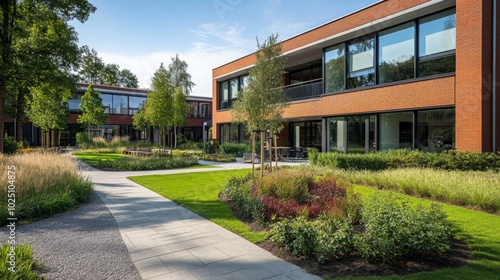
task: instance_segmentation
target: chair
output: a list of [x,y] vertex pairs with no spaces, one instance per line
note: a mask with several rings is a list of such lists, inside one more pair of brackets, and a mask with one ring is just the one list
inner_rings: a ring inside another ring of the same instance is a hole
[[283,160],[288,159],[286,160],[290,160],[290,156],[291,148],[283,148],[282,151],[282,156]]

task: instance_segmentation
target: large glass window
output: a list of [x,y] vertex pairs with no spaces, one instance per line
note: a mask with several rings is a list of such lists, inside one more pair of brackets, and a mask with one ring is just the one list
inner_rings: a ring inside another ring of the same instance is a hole
[[379,67],[379,73],[378,75],[379,83],[385,83],[397,81],[414,78],[414,54],[415,52],[414,23],[412,22],[383,31],[379,33],[378,49]]
[[229,82],[227,81],[220,83],[220,109],[225,109],[229,108],[229,103],[228,105],[229,99]]
[[146,100],[146,98],[144,97],[130,96],[129,99],[129,114],[134,115],[136,114],[139,109]]
[[455,109],[443,109],[441,110],[419,111],[417,115],[417,148],[425,151],[434,152],[439,152],[443,150],[454,149],[455,147]]
[[113,106],[112,113],[115,114],[128,114],[128,97],[126,96],[117,95],[113,95]]
[[230,93],[231,99],[236,99],[238,95],[238,78],[235,78],[230,80]]
[[351,117],[348,117],[348,123],[347,121],[348,127],[347,131],[348,149],[348,153],[365,153],[366,128],[365,121],[365,116],[355,116]]
[[246,76],[241,76],[240,79],[240,89],[241,89],[245,88],[248,84],[248,75],[244,75]]
[[188,102],[189,104],[189,117],[192,118],[198,118],[198,102],[190,101],[192,102]]
[[379,149],[382,150],[393,149],[412,148],[413,140],[413,112],[402,112],[400,113],[388,113],[379,115]]
[[374,56],[374,41],[373,37],[365,37],[354,40],[348,46],[348,63],[348,71],[347,88],[354,88],[371,85],[375,85]]
[[105,109],[105,111],[104,112],[108,114],[112,113],[111,108],[112,108],[113,100],[112,95],[108,94],[100,94],[101,100],[102,98],[103,105]]
[[455,70],[456,27],[456,22],[455,9],[452,9],[423,18],[419,22],[419,65],[418,69],[420,77],[443,73],[454,72]]
[[335,92],[344,89],[345,77],[344,73],[345,71],[345,60],[344,45],[343,44],[336,46],[332,47],[325,50],[325,70],[324,68],[325,76],[325,93]]
[[327,149],[329,151],[337,151],[344,152],[346,147],[346,139],[345,135],[347,122],[344,117],[336,117],[327,119],[327,140],[328,138]]
[[199,114],[200,118],[211,118],[211,112],[212,108],[211,107],[211,103],[207,102],[200,102],[199,105],[199,110],[200,110]]

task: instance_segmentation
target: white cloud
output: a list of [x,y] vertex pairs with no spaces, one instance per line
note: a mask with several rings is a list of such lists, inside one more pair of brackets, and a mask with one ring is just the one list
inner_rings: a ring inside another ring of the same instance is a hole
[[248,54],[255,49],[255,44],[249,45],[247,39],[242,38],[241,34],[243,30],[242,27],[212,24],[202,24],[195,32],[197,40],[192,43],[192,47],[188,51],[178,52],[172,50],[165,50],[160,52],[141,54],[110,53],[103,52],[99,54],[106,63],[117,63],[122,69],[127,68],[137,75],[140,88],[150,88],[151,79],[154,73],[159,67],[162,61],[166,67],[170,62],[177,52],[180,58],[188,63],[188,72],[192,75],[192,80],[196,85],[193,89],[192,95],[201,96],[212,96],[212,69]]

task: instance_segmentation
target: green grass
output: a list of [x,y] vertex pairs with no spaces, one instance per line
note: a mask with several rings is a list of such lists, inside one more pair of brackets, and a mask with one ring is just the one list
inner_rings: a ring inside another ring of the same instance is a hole
[[96,167],[100,166],[101,163],[108,162],[114,162],[117,160],[125,157],[125,155],[116,153],[86,153],[82,154],[78,153],[73,153],[77,158],[83,161],[91,166]]
[[255,243],[266,240],[267,237],[266,232],[253,232],[244,224],[233,215],[231,209],[224,203],[219,201],[218,196],[228,178],[232,176],[243,175],[249,173],[248,169],[244,170],[230,170],[168,175],[158,175],[131,177],[129,179],[150,189],[184,207],[217,224],[240,235],[250,241]]
[[44,279],[36,275],[34,270],[37,265],[33,257],[32,251],[28,244],[22,244],[15,247],[15,255],[16,261],[15,268],[14,272],[8,271],[11,266],[7,261],[9,260],[10,246],[9,244],[2,244],[0,251],[0,279],[10,280],[11,279],[33,280]]

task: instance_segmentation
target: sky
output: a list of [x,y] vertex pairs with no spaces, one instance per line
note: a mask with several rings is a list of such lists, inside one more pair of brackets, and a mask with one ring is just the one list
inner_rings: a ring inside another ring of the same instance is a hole
[[89,0],[97,9],[85,23],[70,22],[78,34],[80,46],[86,45],[96,50],[106,64],[113,63],[130,70],[138,77],[140,88],[150,89],[151,78],[162,62],[167,66],[176,55],[188,63],[188,70],[195,85],[191,94],[197,96],[212,96],[212,69],[254,52],[257,48],[257,38],[261,43],[271,34],[279,34],[279,40],[284,40],[379,1],[377,0],[247,0],[185,0],[179,1],[167,0]]

